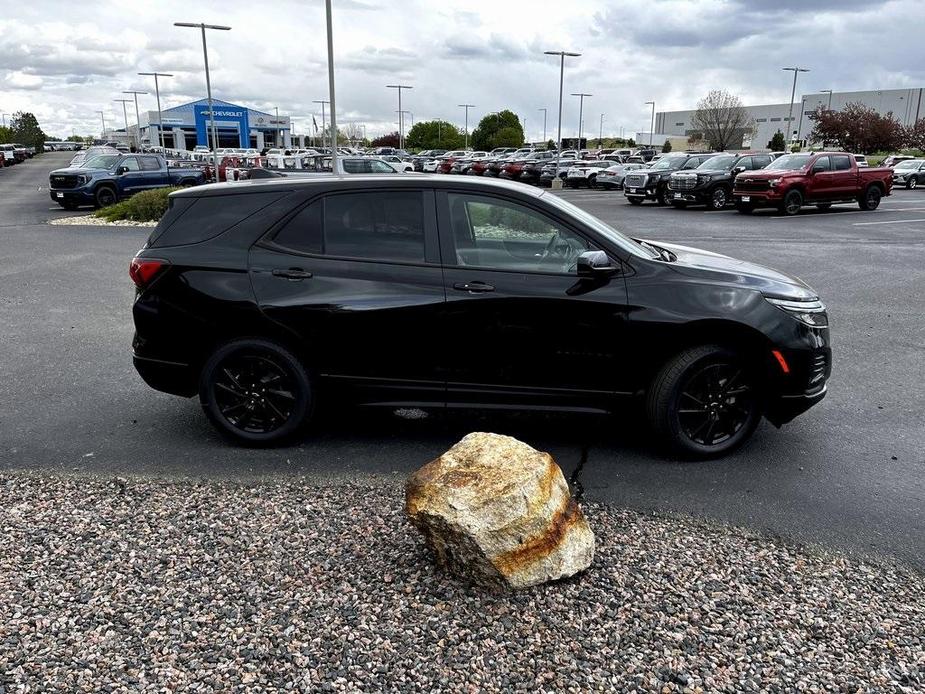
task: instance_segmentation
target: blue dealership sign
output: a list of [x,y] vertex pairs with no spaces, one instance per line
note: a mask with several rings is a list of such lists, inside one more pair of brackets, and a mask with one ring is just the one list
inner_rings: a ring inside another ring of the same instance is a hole
[[[214,117],[216,128],[233,126],[238,128],[240,147],[249,147],[249,133],[248,112],[246,108],[214,104]],[[208,105],[195,107],[195,123],[197,135],[197,144],[209,146],[208,132],[210,122]]]

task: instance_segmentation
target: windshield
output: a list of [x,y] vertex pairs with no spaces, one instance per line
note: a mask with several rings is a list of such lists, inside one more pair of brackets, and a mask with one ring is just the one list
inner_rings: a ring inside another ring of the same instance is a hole
[[555,195],[544,192],[542,198],[557,208],[581,221],[605,238],[633,255],[645,258],[656,258],[660,257],[658,253],[630,238],[606,224],[593,215]]
[[766,166],[764,170],[799,170],[805,168],[812,155],[808,154],[792,154],[782,156],[772,161],[770,165]]
[[650,167],[652,170],[664,170],[676,168],[679,168],[687,158],[686,156],[683,155],[679,156],[672,156],[664,157]]
[[112,168],[121,157],[118,155],[97,155],[86,159],[83,164],[83,168],[87,168],[108,169]]
[[699,166],[696,168],[714,170],[727,170],[731,169],[738,158],[734,155],[721,155],[706,160]]
[[894,168],[897,169],[913,169],[918,167],[922,162],[922,160],[905,160],[896,164]]

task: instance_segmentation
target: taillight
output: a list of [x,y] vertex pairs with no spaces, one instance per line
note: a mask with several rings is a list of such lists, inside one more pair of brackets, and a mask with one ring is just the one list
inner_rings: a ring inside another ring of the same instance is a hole
[[135,285],[140,289],[145,289],[168,265],[167,261],[153,258],[137,257],[137,256],[132,259],[130,267],[130,276]]

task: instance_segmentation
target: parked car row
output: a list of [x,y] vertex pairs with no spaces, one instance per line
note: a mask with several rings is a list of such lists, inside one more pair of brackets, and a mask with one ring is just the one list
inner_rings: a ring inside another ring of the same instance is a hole
[[0,144],[0,166],[11,166],[32,158],[35,154],[37,150],[33,147],[27,147],[21,144],[13,143]]

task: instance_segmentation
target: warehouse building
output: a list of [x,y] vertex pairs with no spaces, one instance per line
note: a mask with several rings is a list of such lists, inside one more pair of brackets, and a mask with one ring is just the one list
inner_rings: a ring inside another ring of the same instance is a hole
[[[860,103],[884,115],[890,112],[904,125],[910,125],[925,116],[925,101],[922,88],[864,91],[803,94],[795,99],[791,115],[789,102],[777,104],[747,106],[752,133],[743,137],[741,148],[764,148],[778,130],[792,141],[801,142],[808,140],[814,124],[808,117],[820,106],[838,111],[850,103]],[[681,111],[657,112],[652,142],[660,146],[667,138],[688,137],[698,132],[692,121],[697,109]],[[650,137],[648,132],[637,133],[637,142],[648,142]]]
[[[213,98],[214,117],[219,147],[248,148],[291,147],[290,116],[278,116]],[[203,99],[189,103],[163,109],[160,118],[157,110],[140,113],[141,140],[144,145],[160,145],[160,132],[164,133],[165,146],[174,149],[192,150],[197,145],[210,146],[209,126],[210,122],[208,100]],[[135,125],[130,125],[129,130],[133,138],[136,132]]]

